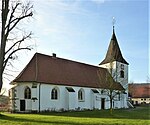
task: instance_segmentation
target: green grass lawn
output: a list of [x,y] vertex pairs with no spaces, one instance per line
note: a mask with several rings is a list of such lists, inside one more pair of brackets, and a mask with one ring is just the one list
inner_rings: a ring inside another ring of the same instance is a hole
[[112,116],[109,111],[109,110],[92,111],[74,112],[65,112],[57,113],[51,112],[51,113],[31,114],[15,114],[5,113],[1,113],[0,118],[0,125],[150,125],[150,119],[149,121],[150,115],[150,111],[149,107],[138,107],[134,109],[122,109],[114,110]]

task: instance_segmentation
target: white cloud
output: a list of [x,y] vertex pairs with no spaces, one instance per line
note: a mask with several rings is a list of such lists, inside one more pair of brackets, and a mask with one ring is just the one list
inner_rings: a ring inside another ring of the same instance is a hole
[[46,31],[55,31],[55,34],[58,28],[58,32],[63,31],[67,32],[66,31],[66,29],[69,25],[69,21],[67,16],[65,15],[70,14],[84,14],[87,12],[82,12],[85,10],[80,10],[82,9],[78,8],[78,4],[77,6],[76,3],[71,4],[65,3],[61,1],[50,1],[46,0],[43,2],[39,2],[35,5],[36,7],[37,12],[36,17],[35,17],[37,21],[37,25],[41,27],[46,28],[45,32]]
[[[36,12],[35,17],[35,21],[34,25],[36,25],[34,28],[34,30],[36,30],[40,29],[40,36],[44,35],[45,36],[50,37],[57,36],[57,37],[62,35],[70,37],[77,36],[81,36],[79,35],[83,34],[82,30],[78,30],[78,29],[74,24],[74,23],[78,23],[78,17],[87,17],[91,18],[91,12],[81,7],[81,1],[75,1],[77,0],[70,2],[64,2],[60,0],[46,0],[42,1],[38,0],[40,1],[35,1],[35,8]],[[74,18],[74,15],[77,15],[75,16],[77,18],[73,19],[71,18]]]
[[[34,2],[35,3],[34,8],[35,6],[36,14],[34,15],[35,19],[35,23],[32,25],[36,25],[32,28],[35,30],[35,35],[37,35],[39,43],[38,46],[38,50],[42,50],[42,48],[44,52],[46,51],[46,47],[49,46],[48,51],[51,51],[47,53],[49,53],[52,51],[67,53],[71,54],[71,51],[73,53],[78,52],[82,49],[83,50],[81,47],[79,51],[79,44],[84,44],[82,43],[89,34],[89,32],[87,31],[90,24],[90,21],[95,20],[97,15],[99,18],[99,13],[95,13],[95,12],[87,8],[85,2],[87,1],[77,0],[63,0],[65,1],[59,0],[42,0],[44,1],[39,0]],[[73,52],[72,48],[76,48],[75,52]],[[90,0],[88,1],[91,2]]]

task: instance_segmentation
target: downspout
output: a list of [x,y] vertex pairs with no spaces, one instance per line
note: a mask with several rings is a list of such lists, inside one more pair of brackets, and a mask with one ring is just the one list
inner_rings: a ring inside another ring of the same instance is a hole
[[41,82],[39,85],[39,114],[40,112],[40,101],[41,89]]
[[[36,61],[35,66],[36,64],[35,75],[35,81],[38,82],[38,61],[37,52],[36,55]],[[40,111],[40,103],[41,91],[41,83],[39,83],[39,113]]]

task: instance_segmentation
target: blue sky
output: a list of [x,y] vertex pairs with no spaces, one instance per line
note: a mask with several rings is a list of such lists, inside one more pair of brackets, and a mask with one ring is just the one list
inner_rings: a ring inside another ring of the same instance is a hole
[[115,31],[123,56],[129,63],[129,82],[146,82],[147,78],[150,73],[149,62],[149,57],[148,53],[149,49],[149,17],[148,13],[149,9],[149,5],[148,0],[34,0],[33,2],[35,11],[34,18],[28,26],[28,30],[32,30],[34,34],[34,40],[33,40],[37,47],[33,51],[28,53],[28,55],[22,56],[19,59],[19,71],[21,71],[29,61],[33,55],[36,51],[48,55],[52,55],[52,53],[56,53],[58,57],[72,60],[94,65],[98,65],[105,57],[108,47],[112,33],[112,19],[114,16],[116,21],[115,26]]

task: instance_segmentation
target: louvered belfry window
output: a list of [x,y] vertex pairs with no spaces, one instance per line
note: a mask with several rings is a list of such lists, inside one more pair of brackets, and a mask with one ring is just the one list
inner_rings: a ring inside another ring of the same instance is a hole
[[124,71],[122,69],[120,72],[120,77],[123,78],[124,78]]

